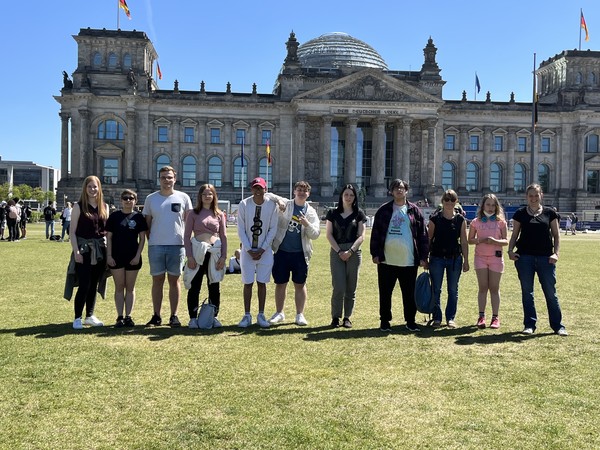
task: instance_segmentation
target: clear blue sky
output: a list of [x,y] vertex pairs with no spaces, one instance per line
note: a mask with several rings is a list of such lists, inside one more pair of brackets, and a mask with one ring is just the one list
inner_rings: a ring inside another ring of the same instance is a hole
[[[199,90],[200,81],[205,80],[207,90],[224,91],[229,80],[234,92],[250,92],[252,83],[257,83],[259,93],[270,93],[286,54],[285,42],[293,29],[300,44],[327,32],[342,31],[364,41],[378,51],[392,70],[419,70],[423,62],[423,49],[431,35],[438,50],[437,60],[446,81],[443,94],[445,100],[460,100],[463,89],[473,101],[475,71],[483,88],[477,98],[482,101],[489,90],[493,100],[508,101],[512,91],[517,101],[530,102],[532,97],[533,53],[537,53],[537,64],[565,50],[578,48],[580,7],[584,13],[590,35],[589,42],[582,41],[582,49],[600,49],[600,2],[592,0],[582,0],[578,3],[561,0],[458,1],[434,0],[426,3],[432,7],[420,7],[416,1],[307,0],[296,2],[265,0],[250,2],[238,0],[211,2],[200,0],[127,0],[132,16],[130,21],[121,12],[120,29],[145,31],[157,50],[163,77],[159,84],[160,89],[171,89],[176,78],[181,90]],[[0,155],[5,160],[29,160],[60,168],[60,134],[59,105],[52,96],[60,94],[63,69],[70,74],[76,69],[77,51],[73,37],[82,27],[116,29],[118,0],[57,1],[31,0],[27,2],[6,2],[0,20],[0,41],[2,45],[0,128]]]

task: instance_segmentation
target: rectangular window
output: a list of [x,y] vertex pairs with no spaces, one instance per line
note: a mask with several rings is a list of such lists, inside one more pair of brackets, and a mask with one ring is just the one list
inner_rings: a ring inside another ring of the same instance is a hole
[[236,144],[241,145],[243,142],[244,144],[246,143],[245,138],[245,134],[246,130],[244,129],[237,129],[236,132]]
[[541,140],[541,144],[540,151],[543,153],[550,153],[550,145],[551,141],[549,137],[542,137]]
[[600,170],[587,170],[587,192],[591,194],[596,194],[600,193]]
[[168,142],[168,128],[165,126],[159,126],[158,129],[158,142]]
[[184,130],[184,142],[187,143],[193,143],[194,141],[194,128],[192,127],[185,127]]
[[470,138],[470,150],[473,151],[478,151],[479,149],[479,135],[471,135]]
[[220,134],[221,130],[218,128],[211,128],[210,133],[210,143],[213,144],[220,144]]
[[504,150],[503,146],[504,140],[504,136],[494,136],[494,151],[499,152],[505,151]]
[[527,150],[527,138],[525,137],[518,137],[518,146],[517,151],[520,152],[526,152]]
[[445,142],[444,149],[447,150],[455,150],[456,136],[451,134],[449,134],[445,136]]
[[102,183],[107,184],[118,184],[118,172],[119,170],[118,159],[114,158],[104,158],[103,160],[102,179]]
[[262,145],[266,145],[267,144],[267,140],[270,144],[272,144],[271,139],[271,130],[262,130],[262,136],[261,143]]
[[599,149],[599,136],[596,134],[590,134],[586,139],[586,152],[589,153],[598,153]]

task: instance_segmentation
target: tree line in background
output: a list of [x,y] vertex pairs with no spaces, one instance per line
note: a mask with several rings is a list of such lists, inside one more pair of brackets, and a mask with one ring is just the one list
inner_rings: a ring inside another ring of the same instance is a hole
[[36,201],[40,207],[48,203],[47,202],[56,200],[56,196],[54,192],[50,191],[44,191],[39,187],[34,188],[28,185],[23,184],[21,185],[11,187],[9,183],[7,182],[0,186],[0,200],[4,200],[7,201],[13,198],[18,198],[27,201]]

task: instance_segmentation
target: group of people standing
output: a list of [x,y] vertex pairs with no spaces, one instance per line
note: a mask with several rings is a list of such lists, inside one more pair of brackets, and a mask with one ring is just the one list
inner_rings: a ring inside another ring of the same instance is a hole
[[[31,216],[31,208],[21,200],[18,198],[14,198],[7,202],[3,200],[0,204],[0,240],[5,240],[11,242],[17,242],[21,239],[26,239],[27,231],[27,224]],[[5,236],[6,230],[8,228],[8,236]]]
[[[419,207],[408,200],[409,182],[397,179],[391,183],[389,191],[393,199],[379,208],[374,218],[370,246],[373,263],[377,264],[381,331],[391,331],[393,290],[398,281],[401,288],[406,329],[415,332],[421,330],[416,322],[415,283],[419,266],[430,271],[435,302],[432,325],[435,329],[442,324],[441,289],[445,272],[448,296],[445,312],[446,326],[455,328],[460,274],[469,270],[469,244],[475,245],[475,268],[479,285],[478,300],[479,310],[478,327],[486,328],[485,308],[489,290],[492,308],[491,328],[499,328],[500,280],[504,267],[502,248],[508,245],[510,259],[515,261],[522,289],[525,335],[535,332],[537,318],[533,297],[533,277],[538,274],[548,306],[551,327],[558,334],[566,336],[555,287],[555,266],[559,253],[558,220],[554,210],[541,205],[542,193],[539,184],[527,187],[528,205],[515,213],[512,238],[508,242],[506,221],[497,198],[492,194],[485,195],[467,236],[467,221],[457,206],[458,197],[452,189],[444,192],[440,209],[431,216],[427,225]],[[178,312],[183,266],[190,328],[197,328],[202,282],[206,278],[209,303],[215,307],[214,327],[219,327],[220,287],[226,268],[228,244],[225,213],[219,210],[217,190],[210,183],[200,186],[195,208],[188,194],[175,190],[176,172],[171,166],[159,169],[160,190],[146,197],[142,214],[135,211],[136,193],[127,189],[121,193],[121,209],[110,214],[102,195],[100,180],[92,175],[85,179],[80,199],[71,211],[70,234],[73,251],[69,274],[74,275],[79,288],[75,297],[74,329],[104,325],[94,314],[96,291],[102,291],[107,269],[112,274],[115,285],[116,327],[134,327],[131,315],[135,300],[135,282],[142,263],[142,252],[147,239],[152,288],[153,314],[147,326],[161,326],[164,283],[169,282],[170,327],[181,327]],[[316,211],[308,202],[311,186],[306,180],[295,183],[293,200],[268,193],[266,181],[258,176],[250,184],[252,195],[240,202],[238,209],[239,263],[243,288],[244,314],[238,326],[245,329],[254,323],[251,308],[254,282],[257,286],[258,308],[256,322],[262,329],[285,321],[284,307],[290,276],[292,280],[296,312],[294,322],[301,327],[308,324],[305,314],[308,268],[313,251],[312,242],[320,236],[320,221]],[[325,229],[330,248],[330,268],[332,276],[331,327],[351,328],[364,241],[366,217],[359,207],[355,186],[347,185],[340,192],[337,207],[327,212]],[[265,313],[267,284],[272,276],[275,283],[275,313],[267,320]]]

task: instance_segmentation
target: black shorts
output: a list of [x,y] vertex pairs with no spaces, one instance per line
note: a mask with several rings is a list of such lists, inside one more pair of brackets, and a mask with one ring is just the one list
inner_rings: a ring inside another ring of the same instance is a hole
[[303,252],[297,252],[291,253],[280,250],[274,254],[274,260],[272,272],[273,279],[275,284],[283,284],[289,281],[291,272],[293,282],[297,284],[303,284],[306,282],[308,271],[308,266]]
[[124,259],[126,258],[120,259],[112,257],[115,261],[115,265],[113,266],[107,266],[111,269],[120,269],[124,268],[127,271],[134,271],[139,270],[142,266],[142,259],[140,256],[140,260],[138,264],[134,266],[134,265],[129,264],[129,261],[134,258]]

